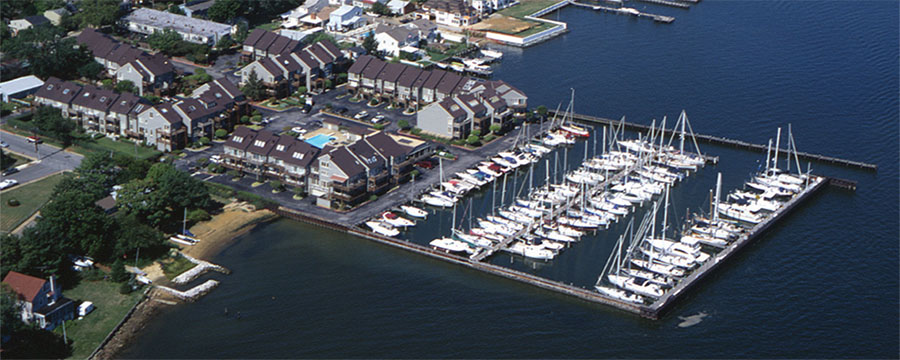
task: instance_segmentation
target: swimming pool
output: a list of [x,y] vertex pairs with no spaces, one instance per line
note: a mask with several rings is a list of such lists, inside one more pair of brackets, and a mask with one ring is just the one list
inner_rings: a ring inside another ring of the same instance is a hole
[[305,140],[304,141],[313,146],[319,149],[323,148],[331,141],[337,138],[323,134],[319,134]]

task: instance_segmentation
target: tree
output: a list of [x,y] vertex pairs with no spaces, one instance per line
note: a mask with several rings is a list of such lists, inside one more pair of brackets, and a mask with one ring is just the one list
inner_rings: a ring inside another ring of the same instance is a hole
[[212,219],[208,212],[203,209],[195,209],[187,213],[187,221],[192,223],[196,223],[202,221],[206,221]]
[[167,10],[169,12],[175,14],[182,15],[186,15],[186,14],[178,5],[173,3],[174,4],[170,4]]
[[25,60],[30,64],[32,73],[42,78],[54,76],[64,79],[73,79],[79,75],[78,69],[93,61],[93,56],[86,47],[79,47],[74,38],[66,38],[65,32],[62,28],[46,24],[20,31],[16,37],[3,41],[0,46],[6,58]]
[[134,216],[125,215],[117,217],[117,231],[118,239],[115,246],[115,257],[120,257],[124,254],[130,254],[139,249],[148,249],[163,244],[165,237],[157,230],[141,222]]
[[202,147],[203,146],[209,145],[210,141],[209,137],[203,136],[198,141]]
[[217,0],[208,10],[207,15],[212,21],[224,23],[232,23],[234,18],[243,14],[243,1],[239,0]]
[[492,133],[496,134],[497,133],[501,130],[502,126],[499,124],[496,123],[491,125],[490,126],[489,128],[491,132]]
[[112,219],[94,203],[98,200],[94,194],[76,191],[67,191],[55,194],[50,202],[41,209],[41,218],[37,224],[37,230],[43,236],[50,236],[61,242],[61,247],[69,252],[86,255],[100,259],[105,259],[110,256],[113,245],[114,224]]
[[114,262],[111,267],[110,277],[112,281],[117,282],[122,282],[127,281],[130,277],[128,273],[125,269],[125,263],[121,258],[117,258]]
[[151,48],[161,51],[168,54],[172,53],[179,45],[183,41],[182,36],[174,30],[168,28],[163,31],[156,31],[147,37],[147,42]]
[[237,28],[234,39],[237,43],[241,43],[245,40],[248,35],[249,31],[249,27],[247,23],[244,21],[242,21],[238,23]]
[[71,131],[75,129],[76,125],[73,121],[63,117],[58,109],[47,106],[43,106],[38,109],[33,118],[33,122],[44,134],[60,140],[67,146],[71,143]]
[[541,105],[539,106],[538,106],[536,110],[539,115],[541,115],[542,118],[544,118],[547,116],[548,112],[547,106]]
[[410,125],[409,121],[405,119],[402,119],[397,122],[399,128],[403,129],[407,129],[411,126]]
[[126,213],[134,215],[139,219],[145,219],[149,225],[156,227],[177,224],[180,217],[185,208],[206,208],[211,204],[207,187],[200,181],[191,177],[187,173],[177,170],[173,165],[166,163],[156,163],[148,170],[146,178],[133,180],[125,184],[123,189],[119,193],[120,202],[123,206]]
[[481,130],[479,129],[475,129],[471,131],[471,135],[473,135],[477,137],[481,135]]
[[120,1],[114,0],[82,0],[79,5],[81,11],[80,15],[84,24],[95,27],[100,27],[110,25],[114,25],[121,15]]
[[235,45],[235,42],[230,36],[226,36],[222,38],[215,45],[216,49],[223,50],[228,49]]
[[377,1],[372,4],[370,11],[376,14],[386,16],[393,16],[394,14],[388,6],[384,4]]
[[115,87],[115,91],[120,93],[125,92],[135,93],[135,86],[133,82],[129,80],[122,80],[117,83]]
[[363,48],[365,49],[368,54],[373,55],[377,54],[377,51],[378,45],[374,38],[374,35],[370,32],[369,35],[365,37],[365,38],[362,44]]
[[215,137],[218,139],[223,139],[228,135],[227,130],[223,129],[217,129],[215,132]]
[[61,246],[62,242],[52,236],[44,236],[34,227],[28,227],[21,236],[7,234],[0,239],[0,267],[4,276],[11,270],[39,277],[46,277],[60,272],[63,267],[64,252]]
[[256,101],[264,99],[266,90],[264,86],[254,70],[252,70],[249,76],[248,80],[246,84],[242,89],[243,93],[248,97]]
[[249,124],[250,122],[250,117],[247,115],[242,115],[240,119],[240,123],[245,124]]
[[77,73],[82,77],[89,79],[98,79],[100,74],[104,70],[104,66],[95,61],[91,61],[78,68]]

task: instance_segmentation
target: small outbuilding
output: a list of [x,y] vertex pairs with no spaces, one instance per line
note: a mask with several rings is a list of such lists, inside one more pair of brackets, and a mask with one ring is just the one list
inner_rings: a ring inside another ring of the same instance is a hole
[[28,75],[0,83],[0,94],[3,102],[9,102],[10,97],[20,99],[34,93],[43,86],[44,82],[35,76],[33,75]]

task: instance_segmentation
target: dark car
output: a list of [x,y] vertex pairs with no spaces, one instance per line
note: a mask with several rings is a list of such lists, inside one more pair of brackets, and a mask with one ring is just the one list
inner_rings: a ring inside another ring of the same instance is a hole
[[342,115],[347,113],[348,111],[348,109],[344,107],[337,107],[339,108],[335,108],[334,111],[335,113],[340,114]]
[[301,112],[305,114],[309,113],[311,111],[312,107],[311,105],[307,104],[302,108]]
[[2,176],[7,176],[18,172],[19,170],[19,169],[15,167],[11,167],[2,172]]
[[416,163],[416,166],[420,167],[424,169],[432,169],[434,166],[433,162],[432,162],[429,160],[423,160]]

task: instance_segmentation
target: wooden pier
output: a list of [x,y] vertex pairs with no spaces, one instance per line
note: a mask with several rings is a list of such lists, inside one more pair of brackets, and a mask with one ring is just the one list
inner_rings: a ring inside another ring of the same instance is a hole
[[702,265],[680,281],[676,286],[669,290],[660,298],[642,311],[641,315],[653,319],[658,319],[664,311],[672,305],[679,297],[727,260],[732,257],[741,249],[748,244],[756,240],[762,235],[774,224],[788,214],[798,205],[820,190],[829,181],[826,177],[810,176],[815,180],[800,193],[789,201],[781,208],[765,217],[761,222],[753,227],[746,233],[730,244],[723,250],[708,260]]
[[582,3],[571,1],[570,4],[580,7],[592,9],[596,11],[600,11],[624,15],[629,15],[641,18],[649,18],[656,22],[668,24],[674,22],[675,18],[670,16],[665,16],[642,12],[632,8],[621,8],[602,5],[597,5]]
[[653,4],[658,5],[673,7],[683,9],[690,9],[690,5],[686,3],[682,2],[673,1],[665,0],[634,0],[634,1]]
[[[873,171],[877,171],[877,165],[869,163],[861,162],[805,152],[797,152],[798,157],[805,160],[809,160]],[[709,135],[699,134],[695,134],[696,139],[708,143],[758,151],[763,152],[767,151],[768,146],[761,144],[755,144],[739,140],[731,139]],[[579,114],[573,114],[575,120],[612,126],[618,126],[622,121]],[[625,122],[625,128],[630,130],[643,131],[649,131],[651,126],[629,122]],[[668,135],[673,131],[669,129],[664,129],[664,133]],[[548,112],[552,115],[555,111],[551,110]],[[787,149],[782,149],[782,151],[787,151]]]

